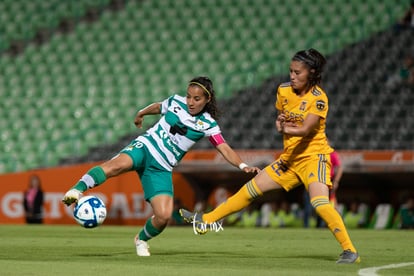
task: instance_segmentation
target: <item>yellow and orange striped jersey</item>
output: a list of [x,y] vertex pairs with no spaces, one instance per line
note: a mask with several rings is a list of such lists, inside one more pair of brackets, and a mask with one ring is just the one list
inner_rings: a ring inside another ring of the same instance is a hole
[[328,142],[325,131],[326,125],[326,119],[328,111],[328,98],[325,92],[321,87],[317,86],[312,87],[304,96],[298,96],[294,91],[289,82],[280,85],[277,90],[277,97],[275,107],[279,112],[283,112],[286,116],[288,121],[295,122],[299,127],[303,122],[308,114],[314,114],[320,116],[319,126],[312,132],[308,136],[302,137],[287,135],[283,135],[284,149],[280,159],[289,160],[316,154],[328,154],[333,151]]

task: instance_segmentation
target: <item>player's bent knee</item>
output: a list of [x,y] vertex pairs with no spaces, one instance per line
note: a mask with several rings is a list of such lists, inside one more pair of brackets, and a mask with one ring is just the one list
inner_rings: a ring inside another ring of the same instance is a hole
[[172,215],[172,211],[163,210],[163,211],[154,212],[154,219],[158,221],[156,222],[163,223],[167,223],[171,217]]

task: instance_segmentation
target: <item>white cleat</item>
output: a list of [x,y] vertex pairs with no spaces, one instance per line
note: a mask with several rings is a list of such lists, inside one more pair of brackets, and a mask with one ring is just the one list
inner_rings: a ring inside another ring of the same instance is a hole
[[140,256],[150,256],[149,247],[149,246],[146,241],[140,240],[139,241],[138,237],[135,237],[135,242],[137,255]]
[[70,189],[72,190],[67,191],[63,198],[62,197],[62,202],[68,206],[69,206],[74,203],[78,202],[78,201],[82,195],[82,193],[78,190],[74,189]]

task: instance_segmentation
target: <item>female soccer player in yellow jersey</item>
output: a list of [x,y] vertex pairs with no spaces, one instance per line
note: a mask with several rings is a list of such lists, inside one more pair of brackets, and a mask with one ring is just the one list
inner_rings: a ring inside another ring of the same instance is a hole
[[204,234],[209,229],[215,229],[211,225],[228,215],[243,209],[265,192],[282,188],[288,191],[302,184],[309,192],[312,206],[324,221],[339,243],[343,250],[337,263],[360,263],[360,258],[351,241],[341,217],[329,202],[329,190],[332,186],[330,178],[330,169],[331,165],[330,154],[333,150],[328,143],[325,131],[326,119],[328,111],[328,99],[326,93],[319,85],[321,81],[323,68],[326,62],[324,56],[315,49],[310,49],[297,52],[290,61],[290,82],[281,84],[277,91],[277,98],[275,106],[278,112],[275,123],[277,131],[283,134],[284,150],[278,159],[270,164],[226,201],[210,212],[203,214],[190,212],[184,209],[179,210],[181,214],[187,222],[193,223],[195,230],[198,234]]

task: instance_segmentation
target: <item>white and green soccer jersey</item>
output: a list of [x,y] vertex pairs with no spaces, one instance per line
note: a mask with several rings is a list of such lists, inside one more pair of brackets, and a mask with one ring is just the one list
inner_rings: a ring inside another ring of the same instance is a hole
[[222,133],[216,121],[212,118],[210,114],[205,112],[193,117],[188,111],[186,103],[186,98],[178,95],[173,95],[162,102],[161,111],[162,116],[160,120],[142,136],[138,137],[138,140],[144,143],[153,156],[161,166],[168,170],[172,170],[184,156],[193,145],[203,137]]

